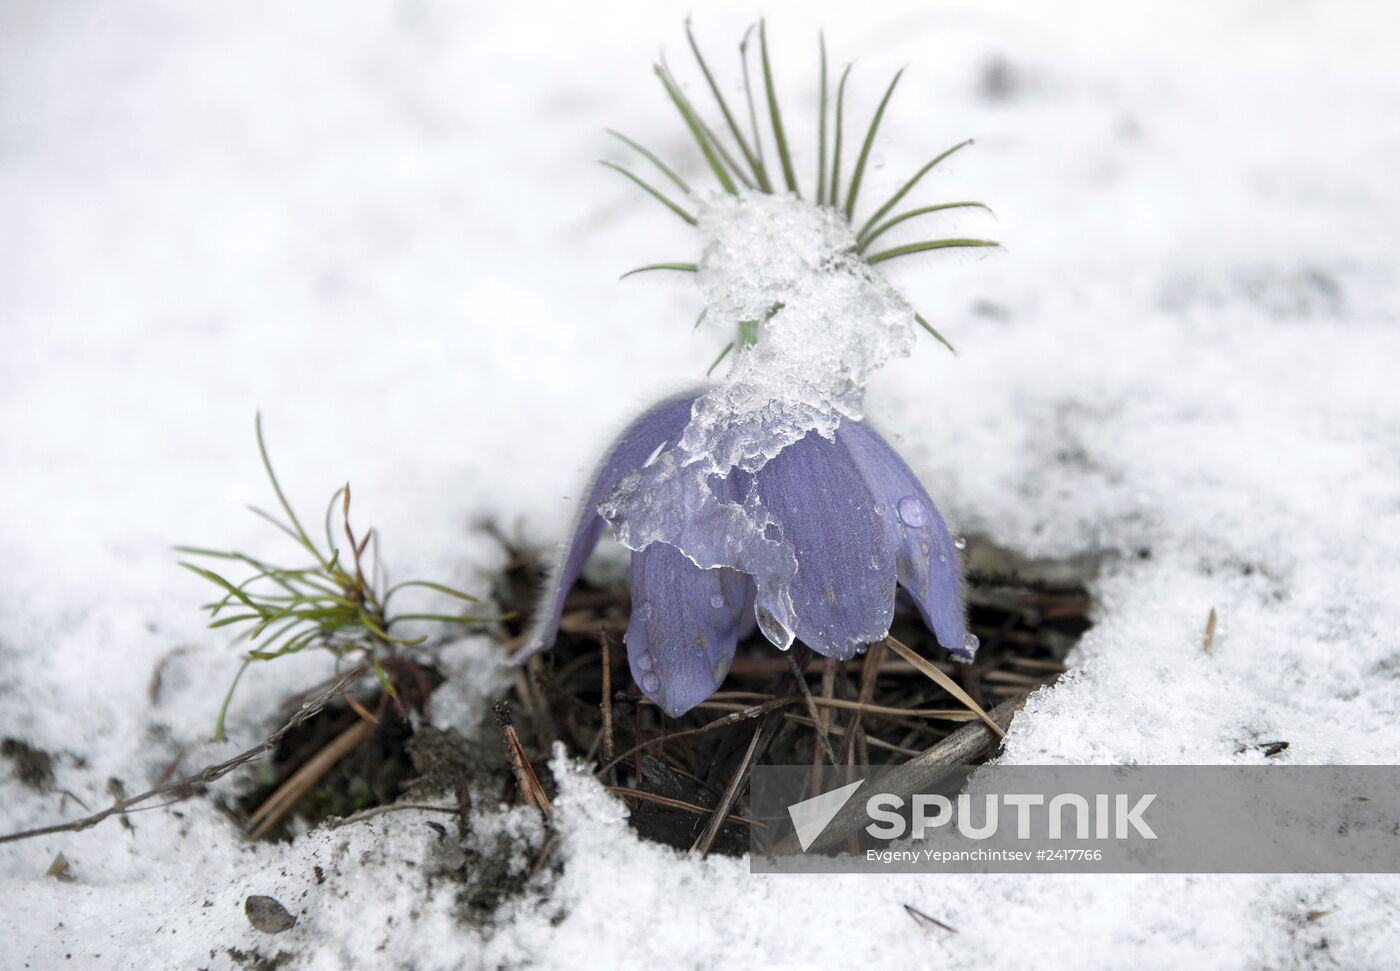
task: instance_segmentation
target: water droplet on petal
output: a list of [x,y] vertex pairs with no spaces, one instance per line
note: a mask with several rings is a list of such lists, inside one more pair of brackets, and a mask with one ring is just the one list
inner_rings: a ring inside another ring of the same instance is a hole
[[881,502],[876,502],[873,507],[876,514],[883,517],[887,511],[887,507],[885,503]]
[[650,652],[645,651],[636,656],[635,664],[638,669],[644,671],[648,671],[652,669],[654,665],[654,659]]
[[918,496],[910,495],[901,499],[897,505],[897,512],[900,520],[907,526],[917,528],[924,526],[928,518],[927,509],[923,501]]
[[938,559],[939,563],[947,563],[947,556],[945,552],[940,551],[938,555]]
[[714,594],[710,599],[711,608],[719,609],[724,606],[724,602],[723,597],[718,594]]
[[648,620],[652,617],[654,610],[652,604],[648,601],[643,601],[638,609],[638,613],[642,620]]
[[660,678],[654,672],[648,672],[642,676],[641,686],[645,692],[652,693],[657,692],[660,686]]
[[761,604],[755,606],[755,614],[758,626],[766,638],[782,650],[787,650],[791,645],[794,639],[792,632],[787,629],[785,625]]
[[964,639],[964,648],[969,652],[974,652],[980,647],[980,640],[975,634],[967,633]]
[[967,545],[967,540],[963,537],[960,536],[954,539],[954,547],[959,551],[966,549]]

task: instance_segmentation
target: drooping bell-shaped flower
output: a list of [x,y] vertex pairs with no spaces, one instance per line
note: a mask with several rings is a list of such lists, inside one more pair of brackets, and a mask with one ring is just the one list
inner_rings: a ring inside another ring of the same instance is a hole
[[[799,561],[790,591],[795,636],[821,655],[845,660],[887,635],[894,615],[897,586],[903,588],[940,644],[958,658],[970,659],[977,643],[967,635],[955,545],[946,525],[922,485],[887,441],[865,422],[845,421],[830,440],[814,432],[786,448],[754,475],[735,473],[730,489],[756,492]],[[645,695],[673,717],[685,713],[713,693],[724,680],[739,640],[754,630],[756,608],[763,609],[752,577],[732,568],[703,569],[674,547],[660,540],[632,553],[630,582],[632,609],[625,642],[632,676]],[[611,446],[600,463],[518,658],[523,660],[553,645],[567,594],[601,536],[605,523],[597,508],[623,479],[682,434],[699,391],[667,399],[638,417]],[[682,520],[691,513],[684,506],[662,512]]]
[[[823,45],[817,177],[804,195],[784,133],[762,22],[757,36],[775,157],[782,171],[767,166],[755,124],[750,145],[692,35],[689,44],[729,135],[709,127],[664,63],[655,70],[723,192],[700,194],[652,152],[619,135],[680,192],[679,202],[628,169],[606,161],[698,231],[703,240],[699,260],[649,264],[636,270],[696,273],[710,321],[736,334],[710,370],[733,351],[731,374],[715,389],[668,398],[638,417],[611,446],[596,471],[518,658],[526,659],[554,644],[566,596],[608,523],[631,550],[631,615],[625,640],[632,676],[645,694],[673,717],[688,711],[718,689],[738,645],[756,626],[780,648],[798,639],[828,658],[848,659],[888,635],[901,587],[936,638],[952,655],[969,660],[978,644],[966,631],[955,544],[929,495],[888,442],[858,417],[867,377],[891,357],[909,353],[916,323],[946,345],[947,341],[891,288],[876,267],[885,261],[938,250],[996,247],[993,241],[958,237],[874,245],[918,218],[987,207],[975,201],[946,202],[898,211],[900,203],[930,171],[969,143],[964,141],[935,156],[863,220],[856,217],[861,185],[879,125],[900,75],[888,85],[854,159],[843,169],[842,130],[846,72],[829,100]],[[745,72],[745,99],[754,104]]]

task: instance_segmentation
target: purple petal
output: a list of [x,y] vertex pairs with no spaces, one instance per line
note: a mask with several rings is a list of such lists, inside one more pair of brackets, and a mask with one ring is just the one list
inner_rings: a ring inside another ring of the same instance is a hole
[[752,614],[754,584],[747,575],[725,568],[702,570],[674,547],[657,541],[632,555],[631,578],[632,612],[625,640],[632,675],[644,694],[671,716],[678,717],[709,697],[721,684],[734,657],[741,617]]
[[971,660],[977,645],[968,641],[958,560],[952,537],[937,509],[920,482],[896,452],[872,427],[860,422],[844,422],[835,434],[838,442],[845,446],[880,507],[887,534],[897,550],[897,579],[913,599],[927,625],[943,647],[962,660]]
[[760,596],[760,606],[774,617],[790,616],[793,634],[822,655],[846,660],[887,634],[893,617],[895,593],[895,550],[870,491],[847,449],[812,432],[767,463],[755,478],[759,497],[786,540],[795,549],[798,566],[790,587],[792,613]]
[[678,437],[690,420],[692,403],[703,392],[691,391],[667,399],[653,406],[630,424],[608,450],[592,477],[562,556],[551,574],[537,608],[525,643],[515,656],[517,663],[553,646],[566,598],[601,536],[605,522],[597,512],[598,505],[609,495],[625,475],[643,466],[660,447]]

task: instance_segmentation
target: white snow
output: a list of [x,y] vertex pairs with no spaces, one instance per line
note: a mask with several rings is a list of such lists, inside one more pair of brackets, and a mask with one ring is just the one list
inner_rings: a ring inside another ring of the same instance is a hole
[[[21,3],[0,6],[0,554],[0,731],[56,754],[54,792],[33,793],[0,758],[0,830],[32,826],[105,803],[111,777],[135,792],[175,762],[188,771],[263,737],[283,700],[325,676],[327,659],[308,655],[251,669],[236,700],[227,749],[206,742],[235,649],[201,624],[199,581],[175,568],[169,544],[196,541],[263,550],[277,539],[240,508],[268,500],[253,446],[252,413],[260,407],[284,486],[312,510],[347,478],[399,575],[439,576],[479,593],[504,554],[473,526],[484,518],[540,549],[560,539],[581,480],[614,430],[660,395],[693,384],[731,334],[693,328],[695,289],[657,274],[615,283],[626,267],[698,254],[696,234],[593,160],[614,125],[704,175],[648,63],[662,41],[697,101],[703,86],[683,65],[682,6],[638,4],[602,15],[578,5],[299,4]],[[769,8],[769,35],[800,172],[815,166],[815,35],[824,26],[834,63],[857,56],[847,115],[863,124],[893,70],[908,63],[861,196],[878,200],[948,144],[978,138],[919,187],[920,201],[984,200],[1000,219],[958,210],[903,232],[994,236],[1009,247],[992,259],[951,253],[890,263],[890,283],[959,347],[957,359],[927,338],[872,379],[864,410],[896,441],[953,526],[1030,554],[1099,556],[1094,626],[1073,657],[1074,671],[1018,717],[1003,757],[1014,762],[1241,762],[1261,758],[1247,742],[1286,739],[1291,762],[1392,762],[1400,745],[1400,396],[1394,227],[1400,223],[1398,17],[1386,4],[940,3]],[[626,966],[769,966],[1386,967],[1398,947],[1395,877],[752,877],[738,860],[693,861],[630,837],[619,803],[558,761],[561,876],[509,905],[499,926],[468,926],[453,918],[455,886],[432,875],[443,844],[419,814],[389,815],[280,846],[246,845],[206,800],[193,800],[87,830],[0,847],[1,967],[231,967],[230,948],[294,954],[293,968],[577,966],[580,954],[620,954]],[[469,638],[447,648],[439,724],[469,725],[507,676],[490,642]],[[734,43],[758,8],[722,3],[698,13],[697,32],[728,84]],[[241,911],[248,893],[278,896],[300,922],[275,939],[251,929]],[[525,861],[540,834],[483,796],[480,833],[517,833]],[[956,935],[917,924],[904,903],[948,923]],[[1213,652],[1200,650],[1209,609],[1221,617]],[[76,881],[43,876],[62,851]]]

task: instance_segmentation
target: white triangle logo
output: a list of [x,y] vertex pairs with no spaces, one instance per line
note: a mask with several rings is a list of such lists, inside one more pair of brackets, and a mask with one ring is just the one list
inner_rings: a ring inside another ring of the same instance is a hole
[[794,826],[801,849],[805,852],[848,801],[865,780],[862,779],[789,806],[788,812]]

